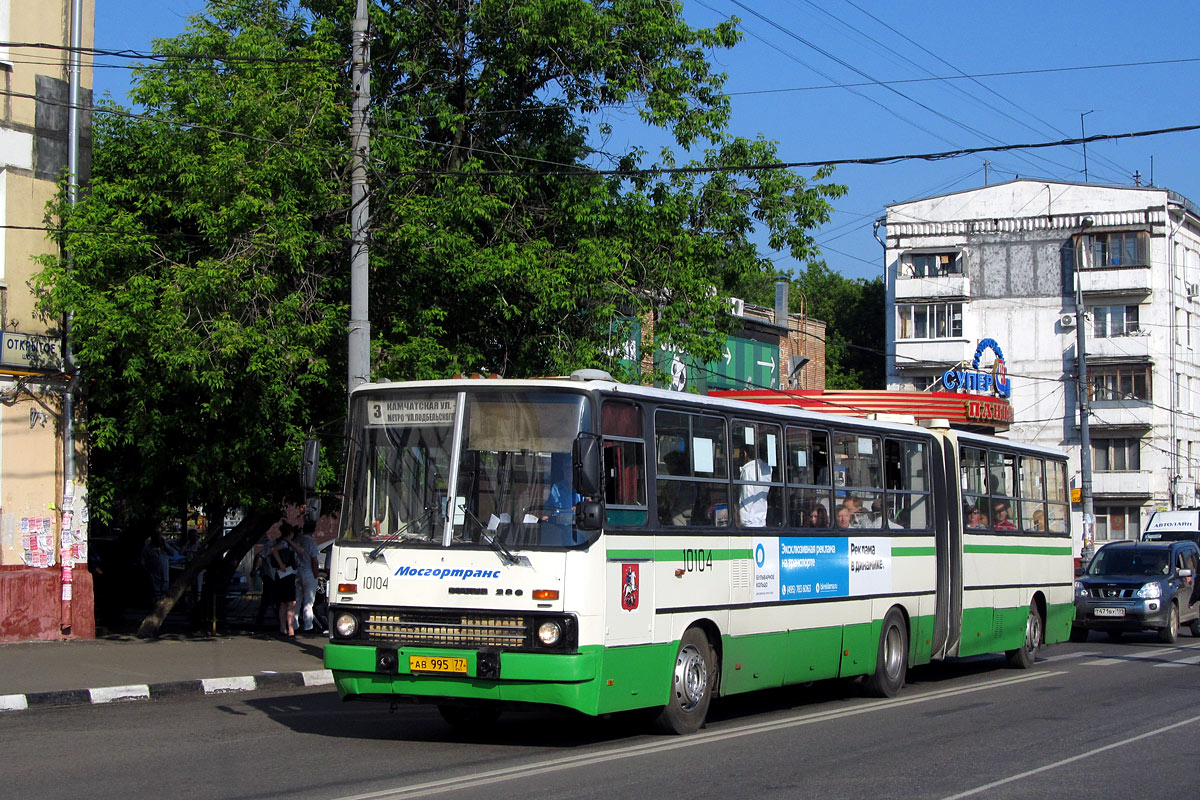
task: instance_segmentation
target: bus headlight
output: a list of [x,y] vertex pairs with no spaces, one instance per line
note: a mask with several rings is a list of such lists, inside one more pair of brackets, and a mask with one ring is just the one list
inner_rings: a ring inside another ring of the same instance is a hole
[[541,623],[537,631],[538,638],[543,645],[548,646],[553,646],[559,643],[562,636],[562,627],[558,621],[548,620]]
[[358,630],[358,620],[353,614],[347,613],[342,613],[337,616],[334,623],[334,629],[337,637],[342,638],[349,638],[354,636]]

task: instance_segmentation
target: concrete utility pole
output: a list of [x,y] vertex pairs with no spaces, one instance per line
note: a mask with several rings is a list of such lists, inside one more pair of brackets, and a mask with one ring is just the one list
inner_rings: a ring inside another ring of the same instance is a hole
[[369,208],[366,165],[369,154],[370,56],[368,30],[368,0],[357,0],[356,12],[352,30],[352,81],[353,93],[351,124],[352,146],[351,199],[351,249],[350,312],[348,346],[348,392],[370,380],[370,325],[368,315],[368,242]]
[[[1090,559],[1094,537],[1094,513],[1092,483],[1092,459],[1089,424],[1090,406],[1086,356],[1086,315],[1083,300],[1081,270],[1084,244],[1081,239],[1075,265],[1075,307],[1077,339],[1076,343],[1077,359],[1077,389],[1079,401],[1080,431],[1081,496],[1083,525],[1083,546],[1080,555],[1085,564]],[[1085,217],[1083,221],[1084,228],[1091,226],[1091,217]]]

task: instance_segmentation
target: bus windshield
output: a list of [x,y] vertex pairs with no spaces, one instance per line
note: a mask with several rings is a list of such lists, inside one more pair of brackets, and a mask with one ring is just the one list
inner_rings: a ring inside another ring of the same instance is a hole
[[[342,540],[386,546],[487,546],[508,549],[571,547],[587,542],[590,534],[576,530],[572,449],[576,436],[588,426],[588,403],[582,394],[548,391],[406,392],[380,392],[357,396],[351,414],[354,441],[347,490],[347,513],[341,532]],[[462,432],[456,449],[455,429]]]

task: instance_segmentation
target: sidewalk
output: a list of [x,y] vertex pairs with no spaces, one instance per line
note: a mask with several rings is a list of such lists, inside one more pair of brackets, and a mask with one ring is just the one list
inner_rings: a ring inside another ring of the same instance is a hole
[[38,707],[93,704],[119,701],[160,699],[171,696],[206,694],[273,688],[332,685],[332,676],[323,667],[323,649],[328,640],[322,636],[300,636],[288,641],[266,632],[235,632],[212,636],[168,634],[153,640],[141,640],[129,635],[115,635],[93,640],[0,644],[0,713]]

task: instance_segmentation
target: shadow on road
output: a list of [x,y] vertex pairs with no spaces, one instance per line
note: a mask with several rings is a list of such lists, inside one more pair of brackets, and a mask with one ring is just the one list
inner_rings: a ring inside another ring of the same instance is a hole
[[[499,747],[535,747],[571,749],[643,736],[650,739],[662,737],[652,730],[653,713],[642,711],[608,715],[596,718],[572,712],[541,708],[505,710],[498,721],[474,731],[457,731],[444,721],[434,705],[368,701],[342,703],[332,691],[250,699],[245,702],[295,732],[319,736],[378,741],[475,744]],[[709,727],[761,722],[830,704],[858,705],[865,700],[858,679],[833,679],[802,685],[758,691],[714,700],[708,715]],[[998,677],[1018,672],[1005,669],[1004,656],[987,655],[911,668],[903,694],[979,676]]]

